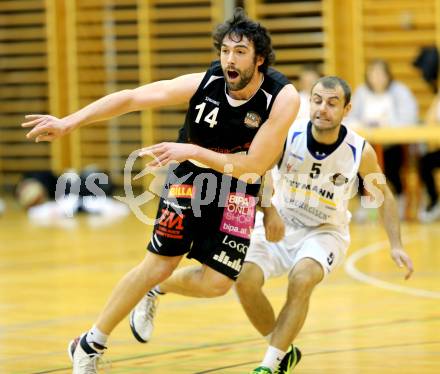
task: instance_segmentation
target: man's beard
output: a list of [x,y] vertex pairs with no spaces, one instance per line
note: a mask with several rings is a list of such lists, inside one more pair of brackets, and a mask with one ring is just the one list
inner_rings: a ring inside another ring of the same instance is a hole
[[[247,86],[252,79],[255,69],[255,64],[252,65],[252,66],[247,69],[243,71],[235,70],[239,75],[240,79],[236,82],[232,83],[226,78],[226,82],[228,90],[231,91],[237,91],[241,90]],[[224,72],[225,77],[227,77],[228,77],[227,68]]]

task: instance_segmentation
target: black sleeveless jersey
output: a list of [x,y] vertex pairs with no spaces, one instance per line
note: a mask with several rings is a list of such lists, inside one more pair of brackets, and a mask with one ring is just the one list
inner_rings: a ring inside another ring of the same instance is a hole
[[190,101],[183,128],[179,132],[179,142],[192,143],[222,153],[236,153],[248,150],[253,139],[258,130],[268,117],[275,99],[282,88],[290,82],[284,75],[273,69],[269,68],[260,87],[253,97],[241,104],[235,105],[233,99],[231,104],[227,99],[224,75],[219,61],[214,61],[207,71],[200,85]]

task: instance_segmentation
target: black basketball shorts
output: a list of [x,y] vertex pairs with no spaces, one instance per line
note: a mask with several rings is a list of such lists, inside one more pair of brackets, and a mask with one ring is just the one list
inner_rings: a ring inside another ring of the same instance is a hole
[[235,280],[240,272],[249,246],[250,236],[255,223],[256,200],[259,184],[248,184],[210,169],[198,167],[189,162],[184,162],[174,169],[170,169],[159,204],[156,220],[151,239],[148,245],[148,251],[165,256],[178,256],[188,253],[188,258],[193,258],[230,278]]

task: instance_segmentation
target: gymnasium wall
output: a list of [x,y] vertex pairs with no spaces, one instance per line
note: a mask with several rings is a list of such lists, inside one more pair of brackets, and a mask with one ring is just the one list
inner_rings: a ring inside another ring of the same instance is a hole
[[[203,71],[216,56],[212,48],[211,29],[224,19],[226,2],[203,0],[45,0],[2,0],[0,7],[0,188],[12,189],[24,171],[51,169],[59,173],[68,168],[80,169],[91,163],[109,172],[117,185],[123,184],[123,168],[128,155],[140,146],[167,140],[175,140],[184,116],[185,107],[176,107],[130,114],[114,120],[84,128],[53,144],[28,142],[19,126],[25,113],[50,113],[56,116],[63,116],[108,93],[161,79],[166,79],[190,72]],[[421,46],[438,44],[440,30],[440,0],[417,2],[410,0],[325,0],[295,1],[245,0],[235,2],[244,6],[251,17],[258,19],[271,31],[277,55],[277,67],[295,82],[302,65],[313,62],[324,74],[339,74],[355,87],[363,81],[364,67],[368,60],[379,57],[389,60],[395,77],[410,86],[418,98],[422,116],[434,95],[412,64]],[[134,172],[140,171],[143,164],[137,161]]]

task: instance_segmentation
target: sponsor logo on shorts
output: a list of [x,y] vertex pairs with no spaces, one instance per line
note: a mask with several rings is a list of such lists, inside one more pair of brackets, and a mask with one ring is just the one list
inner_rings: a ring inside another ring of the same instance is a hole
[[158,224],[156,227],[155,234],[166,237],[176,239],[183,239],[182,231],[184,228],[183,220],[185,217],[184,215],[180,215],[167,209],[162,209],[162,213],[159,219]]
[[175,184],[177,185],[172,185],[170,186],[168,195],[169,197],[182,198],[193,198],[194,188],[192,185],[184,184]]
[[245,125],[249,128],[258,128],[260,125],[262,121],[261,117],[258,113],[251,111],[248,111],[244,120]]
[[227,266],[228,267],[240,272],[242,267],[242,260],[241,258],[231,261],[229,257],[225,251],[221,251],[221,253],[219,254],[215,254],[213,257],[214,260]]
[[255,208],[255,197],[241,193],[230,193],[225,207],[221,224],[220,229],[222,232],[243,238],[249,239],[254,224]]
[[243,243],[238,242],[238,243],[234,240],[229,238],[226,234],[222,242],[222,243],[228,246],[233,249],[238,250],[236,251],[245,255],[248,249],[248,245],[246,245]]

